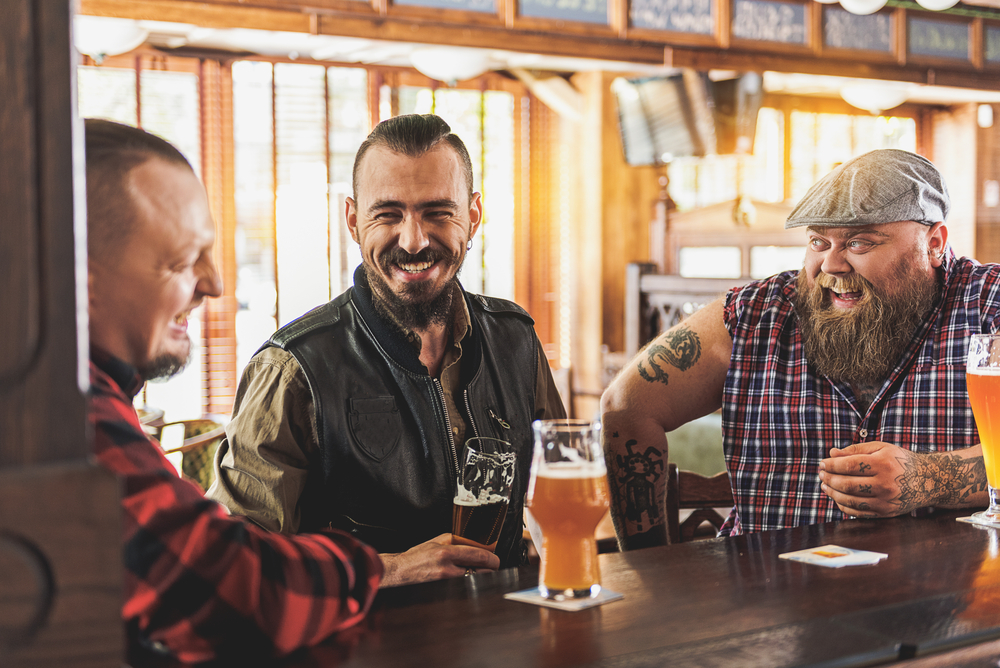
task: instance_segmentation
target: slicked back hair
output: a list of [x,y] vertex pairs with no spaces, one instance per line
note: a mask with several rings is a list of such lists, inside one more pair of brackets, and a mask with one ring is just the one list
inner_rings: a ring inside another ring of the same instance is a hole
[[85,119],[85,140],[88,228],[88,256],[92,258],[108,259],[125,245],[133,226],[134,212],[129,185],[129,172],[151,159],[157,158],[192,171],[192,167],[183,154],[168,142],[141,129],[102,119]]
[[440,117],[430,114],[421,115],[412,114],[393,117],[378,124],[361,145],[356,155],[353,167],[352,184],[354,201],[358,200],[360,165],[365,154],[373,147],[384,147],[396,153],[415,158],[420,157],[443,141],[455,150],[462,164],[467,186],[468,199],[471,204],[473,193],[473,173],[471,159],[464,143],[458,136],[451,132],[450,126]]

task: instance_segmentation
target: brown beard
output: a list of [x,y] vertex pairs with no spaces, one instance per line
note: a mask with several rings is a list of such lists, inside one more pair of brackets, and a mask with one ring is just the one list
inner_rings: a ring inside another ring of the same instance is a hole
[[[856,275],[840,280],[822,272],[811,287],[803,269],[798,275],[796,307],[806,358],[820,373],[837,382],[845,382],[856,388],[876,388],[882,384],[898,362],[916,331],[934,305],[940,290],[938,280],[928,280],[916,271],[913,264],[905,257],[898,267],[902,291],[894,295],[880,294],[868,280]],[[846,311],[832,307],[822,287],[836,287],[838,292],[863,292],[856,306]]]
[[449,267],[458,266],[456,274],[436,292],[423,283],[408,285],[401,294],[394,293],[382,276],[365,261],[363,266],[374,296],[373,302],[376,309],[387,320],[396,324],[404,331],[423,330],[432,325],[445,325],[451,320],[456,298],[461,299],[458,279],[465,257],[463,252],[453,256],[435,249],[425,249],[418,254],[412,255],[397,247],[384,254],[378,261],[386,273],[391,273],[394,264],[403,264],[408,262],[443,261]]

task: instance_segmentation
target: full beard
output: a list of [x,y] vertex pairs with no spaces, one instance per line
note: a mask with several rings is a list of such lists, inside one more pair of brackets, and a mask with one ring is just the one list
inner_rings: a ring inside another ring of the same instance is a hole
[[396,266],[410,263],[443,262],[445,270],[457,267],[452,278],[436,289],[431,282],[416,282],[408,284],[398,293],[394,292],[379,272],[373,269],[367,262],[363,264],[366,276],[375,296],[374,303],[376,309],[382,316],[408,330],[424,330],[433,325],[446,325],[452,318],[454,299],[458,292],[458,279],[464,260],[464,253],[449,254],[441,250],[428,248],[416,254],[411,254],[397,247],[377,258],[378,263],[386,275],[390,275]]
[[[934,305],[940,290],[938,280],[929,280],[915,270],[903,270],[900,280],[903,290],[895,295],[882,295],[863,277],[853,275],[844,280],[821,273],[811,287],[803,269],[798,275],[796,307],[806,358],[822,374],[837,382],[845,382],[855,387],[869,387],[881,385],[898,362],[916,331]],[[852,309],[842,310],[830,306],[823,287],[835,288],[837,292],[861,292],[862,296]]]

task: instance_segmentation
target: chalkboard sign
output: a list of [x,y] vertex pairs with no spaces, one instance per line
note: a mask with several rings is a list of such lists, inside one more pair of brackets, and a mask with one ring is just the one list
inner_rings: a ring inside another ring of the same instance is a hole
[[496,9],[495,0],[393,0],[393,5],[414,6],[428,7],[442,9],[452,9],[488,13],[495,13]]
[[965,60],[969,60],[969,24],[929,19],[912,16],[908,20],[908,50],[910,54],[943,58]]
[[986,62],[1000,63],[1000,27],[987,26],[984,31],[985,51],[984,58]]
[[805,8],[803,4],[766,0],[736,0],[733,5],[732,36],[748,40],[778,42],[789,44],[804,44],[806,39]]
[[714,30],[713,0],[632,0],[630,7],[630,25],[635,28],[645,28],[678,32],[711,35]]
[[878,13],[867,15],[856,15],[836,6],[824,5],[823,13],[824,45],[829,48],[873,51],[882,52],[891,52],[891,21],[889,15]]
[[521,16],[601,24],[607,26],[608,20],[607,0],[519,0],[519,12]]

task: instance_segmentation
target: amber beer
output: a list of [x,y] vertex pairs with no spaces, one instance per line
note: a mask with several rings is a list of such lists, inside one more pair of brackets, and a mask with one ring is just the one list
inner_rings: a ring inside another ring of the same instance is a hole
[[507,500],[501,499],[490,502],[481,503],[477,500],[470,500],[455,498],[453,506],[452,538],[454,544],[469,545],[485,549],[494,552],[502,528],[508,505]]
[[985,467],[989,486],[995,489],[1000,488],[1000,368],[992,367],[984,367],[976,370],[969,369],[967,376],[967,387],[981,443]]
[[540,526],[543,535],[540,586],[543,596],[549,596],[549,592],[572,592],[573,596],[595,596],[600,590],[600,576],[595,535],[595,529],[609,506],[609,491],[604,467],[594,462],[559,462],[545,465],[537,474],[529,491],[527,502],[532,515]]

